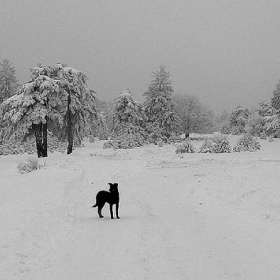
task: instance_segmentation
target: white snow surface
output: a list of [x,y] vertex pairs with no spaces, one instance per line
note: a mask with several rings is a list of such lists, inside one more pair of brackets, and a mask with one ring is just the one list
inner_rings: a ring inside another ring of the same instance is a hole
[[[19,174],[17,170],[18,163],[27,159],[29,155],[23,155],[0,157],[0,280],[22,279],[39,280],[46,279],[85,280],[96,279],[103,280],[120,279],[197,280],[242,279],[251,280],[280,279],[280,140],[270,142],[261,139],[262,150],[252,153],[210,154],[187,154],[180,156],[175,154],[176,147],[172,145],[162,147],[150,146],[129,150],[102,150],[103,141],[92,143],[85,142],[85,147],[76,150],[70,155],[55,153],[45,159],[45,168],[26,174]],[[103,209],[104,218],[99,220],[96,208],[90,208],[95,202],[95,195],[100,190],[109,188],[108,182],[118,182],[121,199],[120,204],[120,219],[110,220],[108,204]]]

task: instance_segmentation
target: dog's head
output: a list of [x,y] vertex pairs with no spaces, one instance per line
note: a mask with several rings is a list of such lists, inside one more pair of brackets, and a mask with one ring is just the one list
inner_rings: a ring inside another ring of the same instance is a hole
[[109,191],[112,193],[117,193],[118,191],[118,183],[108,183],[110,187]]

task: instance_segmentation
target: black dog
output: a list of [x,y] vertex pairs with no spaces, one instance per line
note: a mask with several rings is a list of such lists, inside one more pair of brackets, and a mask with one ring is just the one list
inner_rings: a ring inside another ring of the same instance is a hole
[[106,202],[109,203],[110,207],[111,220],[112,219],[114,219],[113,214],[113,205],[116,204],[116,216],[118,220],[119,218],[118,212],[119,204],[119,200],[118,183],[109,183],[110,187],[109,192],[104,190],[97,193],[96,198],[96,204],[91,207],[98,207],[98,213],[100,218],[103,218],[103,216],[101,212]]

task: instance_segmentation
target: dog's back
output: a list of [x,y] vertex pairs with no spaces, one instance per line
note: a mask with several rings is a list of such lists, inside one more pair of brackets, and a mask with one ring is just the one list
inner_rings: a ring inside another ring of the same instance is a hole
[[107,201],[107,203],[110,203],[111,199],[111,193],[107,191],[104,190],[100,191],[99,191],[96,196],[96,204],[92,206],[95,207],[100,205],[104,205]]

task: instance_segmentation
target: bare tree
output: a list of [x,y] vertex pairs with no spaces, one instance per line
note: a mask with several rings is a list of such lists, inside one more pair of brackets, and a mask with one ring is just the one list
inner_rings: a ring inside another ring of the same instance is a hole
[[180,128],[181,132],[185,133],[186,137],[188,138],[190,133],[199,132],[212,132],[214,119],[214,115],[211,110],[207,108],[200,102],[198,98],[192,95],[187,95],[177,94],[173,96],[174,103],[176,104],[175,108],[180,119]]

